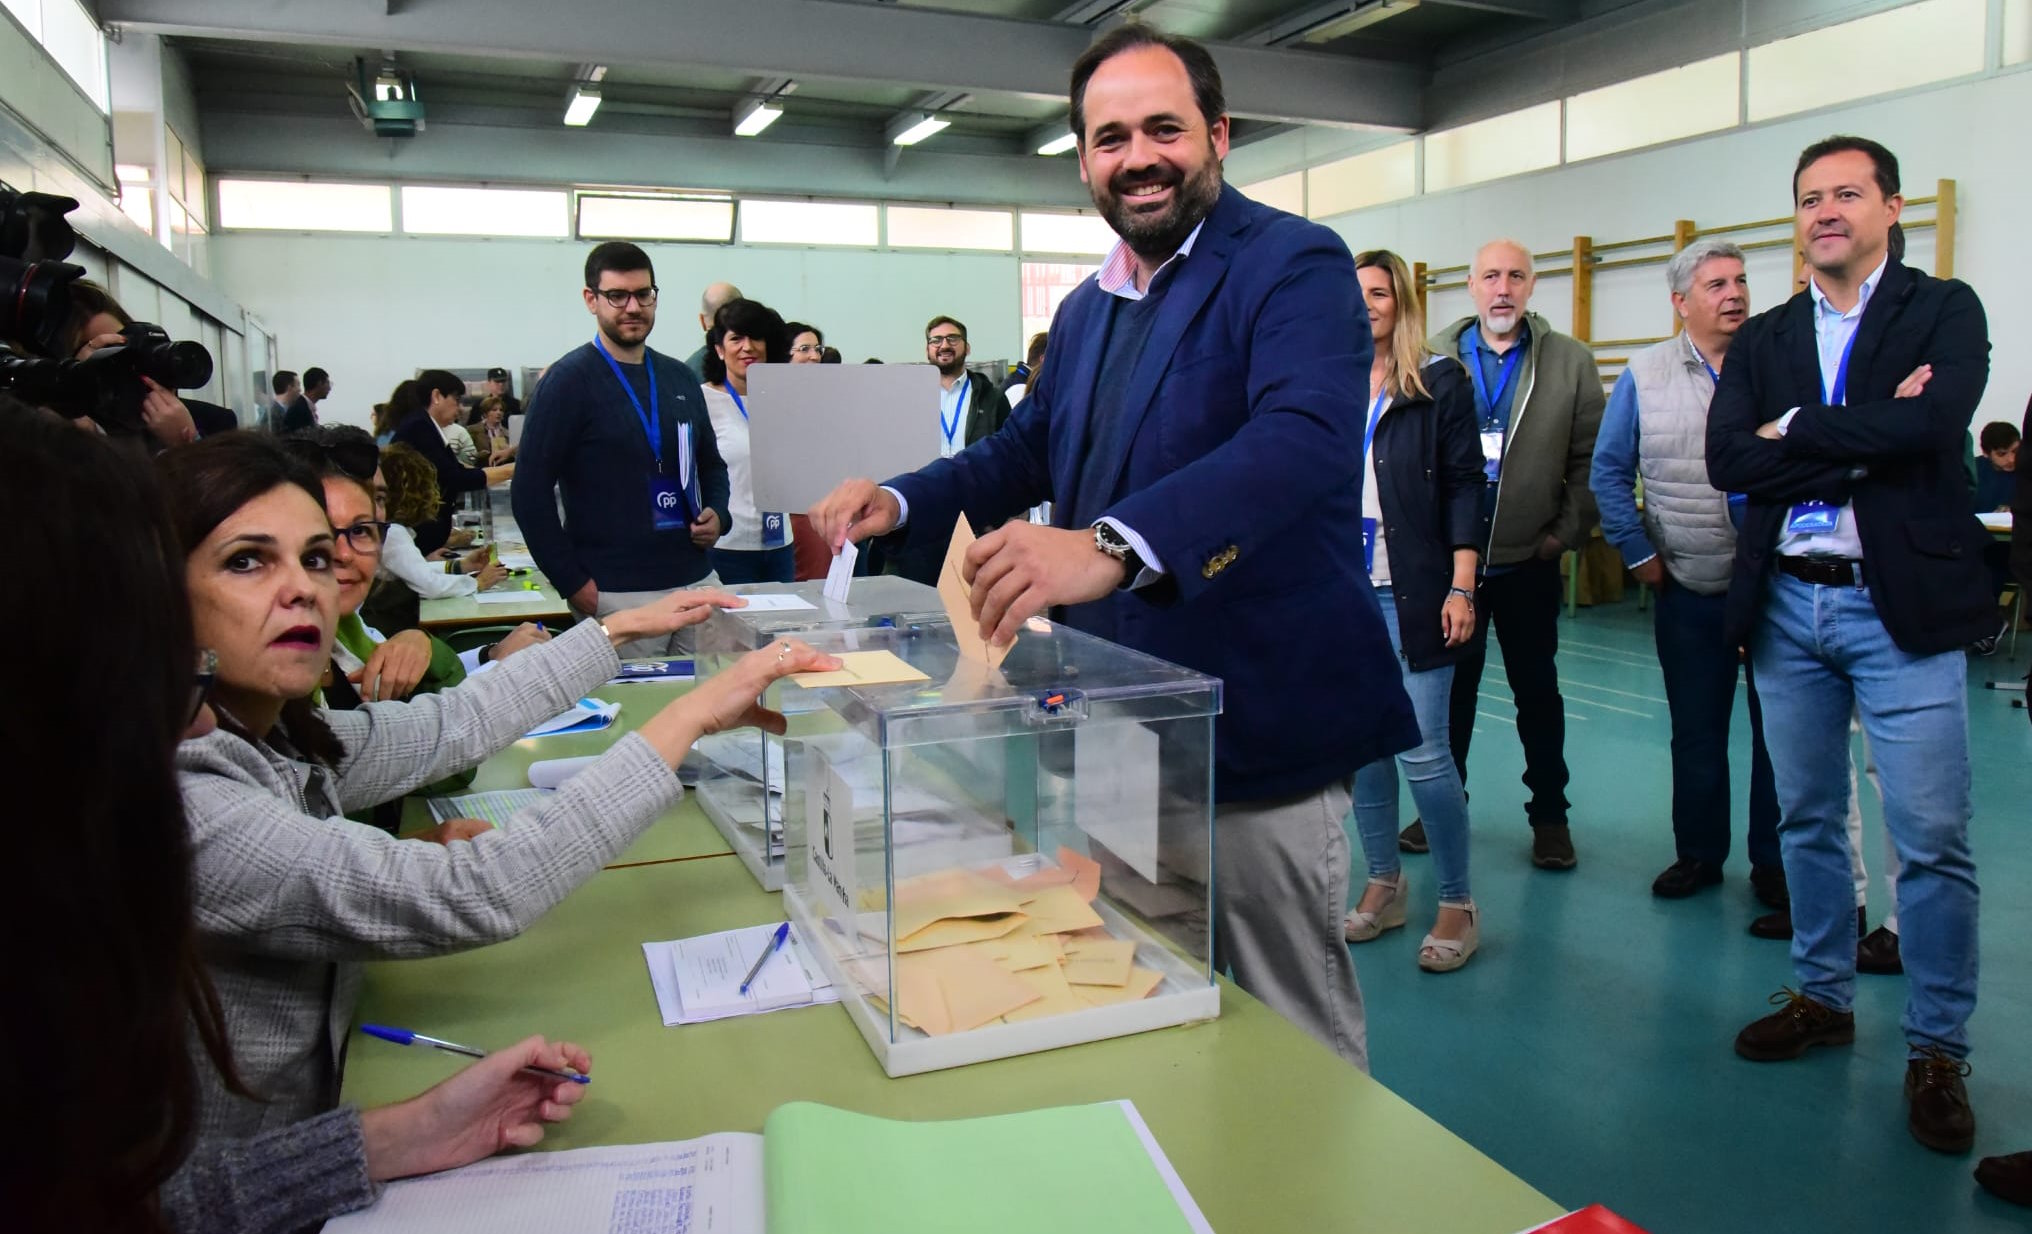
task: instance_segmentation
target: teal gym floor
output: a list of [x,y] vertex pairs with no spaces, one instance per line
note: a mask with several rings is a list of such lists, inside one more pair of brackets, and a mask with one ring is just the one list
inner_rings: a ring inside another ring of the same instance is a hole
[[[1860,976],[1855,1046],[1814,1051],[1795,1063],[1752,1064],[1732,1054],[1732,1038],[1791,977],[1787,944],[1751,938],[1744,927],[1763,910],[1751,896],[1742,846],[1749,738],[1741,691],[1732,732],[1736,833],[1725,884],[1684,901],[1651,897],[1651,879],[1672,860],[1668,715],[1647,612],[1628,601],[1587,609],[1563,623],[1560,661],[1578,869],[1560,874],[1531,868],[1513,709],[1493,639],[1470,767],[1473,893],[1482,910],[1482,949],[1463,971],[1433,976],[1416,969],[1416,947],[1434,912],[1429,858],[1406,855],[1414,903],[1408,928],[1353,948],[1366,1000],[1374,1077],[1564,1206],[1602,1202],[1654,1234],[1767,1231],[1812,1234],[1951,1231],[1960,1234],[2032,1230],[2032,1212],[1989,1197],[1970,1178],[1978,1157],[2032,1148],[2032,975],[2023,943],[2032,922],[2032,840],[2026,833],[2032,724],[1986,681],[2023,681],[2032,636],[2022,636],[2016,658],[1969,659],[1975,848],[1981,885],[1983,969],[1968,1082],[1979,1130],[1974,1154],[1942,1157],[1913,1142],[1904,1124],[1903,977]],[[1881,811],[1866,779],[1862,788],[1872,928],[1883,911]]]

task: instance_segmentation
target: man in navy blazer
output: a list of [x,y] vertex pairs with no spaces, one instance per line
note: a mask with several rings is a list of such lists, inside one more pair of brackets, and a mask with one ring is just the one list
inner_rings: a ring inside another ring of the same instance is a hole
[[1356,768],[1416,745],[1418,731],[1362,560],[1362,427],[1371,342],[1350,252],[1332,231],[1250,201],[1221,181],[1228,126],[1214,62],[1199,45],[1132,23],[1099,39],[1074,68],[1071,103],[1083,179],[1121,240],[1097,276],[1066,299],[1048,336],[1051,363],[999,433],[884,487],[850,480],[811,510],[815,526],[833,543],[891,532],[943,538],[961,512],[981,527],[1052,500],[1054,527],[1014,520],[977,542],[967,559],[982,632],[1005,643],[1028,617],[1057,606],[1066,624],[1223,679],[1226,707],[1216,726],[1215,956],[1243,986],[1357,1064],[1367,1066],[1361,995],[1339,924],[1347,905],[1350,849],[1342,825]]
[[1834,136],[1805,150],[1793,175],[1797,233],[1812,275],[1807,289],[1738,331],[1712,403],[1707,430],[1708,469],[1716,487],[1748,494],[1729,596],[1728,634],[1752,653],[1782,814],[1780,834],[1794,929],[1792,956],[1799,991],[1737,1036],[1736,1053],[1758,1062],[1797,1058],[1812,1046],[1852,1043],[1857,927],[1846,820],[1851,790],[1849,718],[1859,712],[1880,775],[1886,827],[1904,861],[1897,882],[1901,956],[1910,981],[1906,1013],[1908,1125],[1916,1140],[1939,1151],[1967,1152],[1975,1122],[1962,1079],[1977,985],[1977,883],[1967,835],[1971,812],[1964,646],[1995,631],[1996,610],[1982,558],[1988,538],[1969,509],[1964,438],[1987,381],[1989,344],[1983,307],[1969,286],[1909,269],[1888,254],[1889,234],[1902,209],[1897,158],[1873,140]]

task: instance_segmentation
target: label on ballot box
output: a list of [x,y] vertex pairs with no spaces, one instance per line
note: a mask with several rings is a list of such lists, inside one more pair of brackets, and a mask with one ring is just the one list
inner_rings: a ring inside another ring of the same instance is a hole
[[806,765],[806,833],[809,845],[806,878],[814,909],[829,923],[837,925],[846,940],[856,937],[858,918],[853,794],[851,788],[818,746],[806,744],[803,754]]

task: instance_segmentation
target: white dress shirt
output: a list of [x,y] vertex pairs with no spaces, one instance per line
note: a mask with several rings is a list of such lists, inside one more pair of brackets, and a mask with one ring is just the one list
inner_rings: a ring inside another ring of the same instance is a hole
[[[1824,399],[1831,400],[1838,371],[1888,263],[1888,254],[1861,286],[1855,305],[1846,312],[1835,309],[1814,279],[1809,278],[1808,289],[1814,303],[1813,318]],[[1796,533],[1781,531],[1776,552],[1786,556],[1826,555],[1860,560],[1863,553],[1852,502],[1838,508],[1835,530],[1824,532]],[[1779,419],[1779,432],[1786,433],[1797,408]]]

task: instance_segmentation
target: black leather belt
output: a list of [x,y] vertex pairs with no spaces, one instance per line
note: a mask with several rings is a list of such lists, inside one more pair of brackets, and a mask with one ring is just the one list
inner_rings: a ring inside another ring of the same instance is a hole
[[1780,572],[1808,583],[1829,586],[1857,586],[1860,560],[1847,558],[1792,556],[1781,556],[1775,558],[1776,567]]

